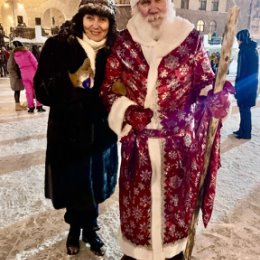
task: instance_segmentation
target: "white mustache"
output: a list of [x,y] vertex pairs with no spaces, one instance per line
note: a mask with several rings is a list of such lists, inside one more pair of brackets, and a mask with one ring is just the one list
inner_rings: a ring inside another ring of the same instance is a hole
[[153,14],[155,15],[150,15],[147,17],[147,21],[149,22],[153,22],[159,20],[163,18],[162,16],[158,14]]

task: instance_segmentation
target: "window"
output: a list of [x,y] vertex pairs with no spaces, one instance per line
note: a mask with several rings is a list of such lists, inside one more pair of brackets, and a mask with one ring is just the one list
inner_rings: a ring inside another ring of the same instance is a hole
[[207,0],[200,0],[200,6],[199,10],[206,10],[207,4]]
[[209,28],[209,32],[212,33],[216,31],[217,25],[215,21],[211,21],[210,24]]
[[205,25],[204,21],[200,20],[197,22],[197,27],[196,27],[198,31],[203,32],[204,30],[204,25]]
[[23,16],[18,15],[17,18],[18,25],[19,24],[23,24]]
[[212,0],[212,11],[218,11],[219,9],[219,0]]
[[189,0],[182,0],[181,3],[181,8],[184,9],[189,9]]

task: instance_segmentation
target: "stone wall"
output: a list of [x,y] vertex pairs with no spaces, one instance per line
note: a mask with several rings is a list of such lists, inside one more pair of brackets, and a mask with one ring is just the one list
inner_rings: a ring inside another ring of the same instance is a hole
[[206,34],[212,33],[210,30],[210,23],[211,21],[215,21],[217,25],[216,30],[217,34],[221,36],[224,32],[224,29],[227,18],[227,14],[226,13],[222,13],[207,11],[199,11],[191,10],[177,9],[176,11],[177,15],[187,19],[191,22],[196,26],[198,21],[201,20],[205,23],[205,25],[203,33]]

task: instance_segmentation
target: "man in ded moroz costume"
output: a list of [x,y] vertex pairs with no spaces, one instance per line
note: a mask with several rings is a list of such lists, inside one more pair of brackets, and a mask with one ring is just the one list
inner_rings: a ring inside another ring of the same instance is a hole
[[[122,260],[132,259],[147,260],[183,259],[183,252],[186,246],[189,227],[198,195],[199,181],[203,166],[207,129],[209,121],[212,116],[220,119],[227,115],[230,104],[228,100],[228,90],[233,87],[225,83],[224,90],[215,95],[210,90],[215,77],[199,34],[191,23],[186,20],[176,16],[173,4],[170,0],[130,0],[133,14],[127,25],[127,29],[121,32],[108,59],[106,69],[106,77],[101,89],[101,95],[109,112],[109,125],[120,138],[122,145],[122,160],[119,183],[120,225],[119,243],[124,253]],[[210,218],[213,206],[217,170],[220,164],[219,147],[220,136],[218,128],[212,151],[209,174],[206,181],[205,192],[203,199],[203,220],[206,227]]]

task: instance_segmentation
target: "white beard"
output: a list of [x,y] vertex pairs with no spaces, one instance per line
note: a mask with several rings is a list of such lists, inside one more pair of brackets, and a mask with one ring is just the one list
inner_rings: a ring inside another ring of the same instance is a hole
[[[133,14],[132,20],[140,36],[145,34],[147,37],[157,41],[161,36],[169,24],[169,22],[172,22],[176,16],[174,7],[171,1],[167,1],[167,11],[165,14],[155,15],[148,16],[144,18],[138,10],[137,6],[135,6],[132,12]],[[162,19],[162,21],[159,20]]]
[[164,22],[158,27],[153,27],[148,21],[148,17],[144,18],[139,12],[134,16],[134,23],[137,29],[141,28],[140,29],[140,34],[146,34],[148,37],[154,39],[152,40],[157,40],[159,39],[162,32],[161,28]]

